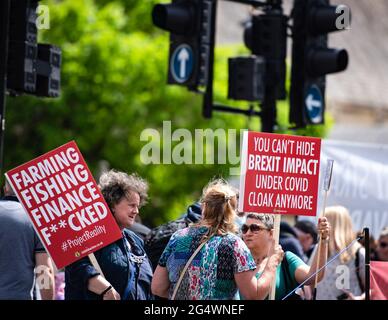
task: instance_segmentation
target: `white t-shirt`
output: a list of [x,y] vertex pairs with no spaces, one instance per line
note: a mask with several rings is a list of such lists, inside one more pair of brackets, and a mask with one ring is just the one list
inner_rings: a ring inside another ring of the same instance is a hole
[[[343,289],[350,292],[356,296],[362,294],[360,287],[359,282],[357,277],[355,259],[351,259],[348,263],[342,264],[339,257],[326,267],[324,278],[318,283],[316,300],[337,300],[337,297],[344,293]],[[359,259],[359,268],[358,272],[362,283],[365,283],[365,248],[361,247],[358,251]],[[330,257],[328,261],[332,258]]]

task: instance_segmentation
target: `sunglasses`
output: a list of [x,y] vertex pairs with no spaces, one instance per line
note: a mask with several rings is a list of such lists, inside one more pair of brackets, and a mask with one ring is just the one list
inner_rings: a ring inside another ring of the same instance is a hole
[[388,243],[384,242],[380,242],[379,245],[381,248],[386,248],[388,245]]
[[250,230],[251,232],[256,233],[262,230],[269,230],[268,228],[261,226],[257,224],[253,224],[249,225],[243,224],[241,228],[242,233],[245,234]]

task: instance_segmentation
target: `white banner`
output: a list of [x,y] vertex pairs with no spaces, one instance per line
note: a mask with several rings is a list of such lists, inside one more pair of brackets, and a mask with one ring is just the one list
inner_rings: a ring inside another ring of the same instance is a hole
[[324,174],[328,159],[334,159],[333,173],[330,190],[327,199],[327,206],[336,205],[342,205],[349,209],[351,215],[355,230],[360,230],[366,227],[370,227],[370,232],[376,239],[383,228],[388,225],[388,145],[382,145],[346,142],[344,141],[322,140],[321,166],[318,207],[319,214],[322,209],[324,194]]

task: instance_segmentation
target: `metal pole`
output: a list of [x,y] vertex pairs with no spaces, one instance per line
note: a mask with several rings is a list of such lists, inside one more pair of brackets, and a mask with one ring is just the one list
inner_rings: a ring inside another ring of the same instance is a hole
[[5,131],[5,123],[6,101],[7,75],[7,68],[8,46],[9,20],[10,4],[10,0],[2,0],[0,6],[1,17],[0,28],[0,175],[2,174],[3,166],[4,135]]
[[214,67],[214,49],[215,45],[216,23],[217,0],[213,0],[212,6],[213,6],[211,22],[212,24],[210,27],[212,31],[210,36],[209,53],[209,62],[208,75],[205,94],[203,98],[203,117],[208,119],[212,117],[213,97],[213,89]]
[[219,104],[213,104],[212,110],[217,111],[226,112],[238,114],[243,114],[249,116],[261,116],[261,112],[250,109],[246,110],[240,109]]
[[370,243],[369,232],[369,228],[364,228],[364,233],[365,253],[365,300],[370,300]]
[[274,129],[276,122],[276,104],[277,90],[277,86],[275,85],[270,85],[266,87],[265,97],[264,100],[262,104],[261,117],[261,131],[264,132],[272,133]]
[[267,6],[268,4],[268,2],[253,0],[223,0],[225,1],[239,3],[254,6],[254,7]]
[[[262,49],[266,60],[266,84],[264,100],[261,106],[262,107],[261,122],[262,127],[261,131],[272,133],[275,129],[277,113],[276,104],[278,96],[278,92],[281,85],[282,78],[279,71],[284,61],[286,53],[286,29],[282,22],[283,15],[282,0],[268,0],[269,7],[265,11],[264,18],[265,16],[276,18],[276,23],[277,27],[273,30],[273,39],[271,39],[270,46],[278,49],[270,50]],[[276,42],[285,40],[284,46],[277,46]],[[256,54],[261,54],[261,52],[253,52]]]

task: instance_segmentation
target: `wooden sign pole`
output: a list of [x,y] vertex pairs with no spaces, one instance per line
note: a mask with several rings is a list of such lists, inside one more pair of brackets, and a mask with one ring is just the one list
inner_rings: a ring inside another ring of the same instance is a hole
[[[275,247],[279,244],[280,230],[281,214],[275,214],[274,217],[274,232],[273,236],[275,240]],[[275,271],[275,276],[271,285],[271,288],[269,300],[275,300],[276,286],[276,273]]]
[[88,255],[89,258],[91,262],[94,267],[100,274],[104,279],[105,277],[99,264],[94,254],[95,253],[92,253]]

